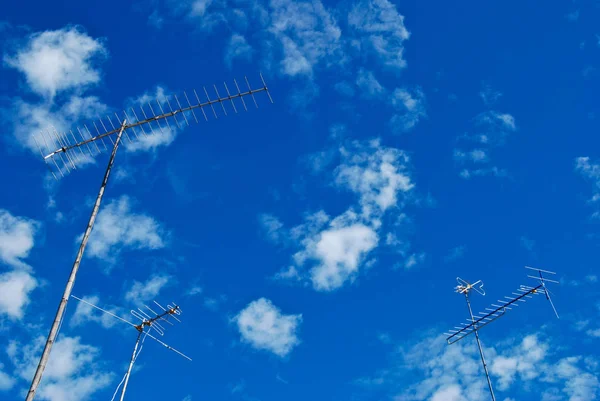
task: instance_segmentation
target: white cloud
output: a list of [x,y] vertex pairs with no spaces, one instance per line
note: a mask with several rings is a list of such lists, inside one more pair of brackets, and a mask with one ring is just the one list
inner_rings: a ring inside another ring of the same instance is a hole
[[144,303],[152,300],[156,298],[164,287],[170,284],[170,282],[174,280],[170,275],[158,274],[150,277],[147,281],[143,282],[135,281],[125,295],[126,300],[133,303]]
[[[113,375],[103,370],[98,361],[100,353],[98,348],[88,345],[82,344],[79,337],[61,337],[54,345],[52,355],[45,370],[44,379],[37,392],[37,398],[41,400],[56,401],[81,401],[89,399],[93,394],[111,384]],[[30,343],[20,343],[14,340],[10,341],[6,351],[16,368],[15,375],[28,382],[33,375],[42,349],[46,339],[41,336]]]
[[[175,139],[179,130],[175,121],[172,120],[176,117],[171,117],[168,124],[165,118],[160,122],[146,124],[142,130],[140,126],[132,130],[128,130],[128,138],[122,137],[123,146],[128,152],[155,151],[157,148],[169,146]],[[129,107],[137,109],[136,113],[138,118],[143,119],[146,118],[140,109],[142,107],[148,117],[163,113],[157,103],[158,101],[166,111],[167,101],[166,88],[157,85],[152,92],[146,92],[137,98],[128,100]],[[180,124],[184,124],[182,117],[177,117]],[[128,116],[133,119],[136,115],[131,114]],[[193,118],[190,114],[187,119]],[[174,101],[171,98],[170,102]]]
[[328,65],[343,63],[341,31],[336,21],[329,11],[324,7],[320,0],[309,2],[297,2],[289,0],[270,0],[271,12],[271,23],[268,30],[281,45],[282,51],[281,72],[289,76],[302,75],[311,76],[316,65],[322,62]]
[[68,27],[59,30],[36,33],[30,36],[27,44],[14,55],[5,57],[5,63],[25,74],[27,82],[33,91],[48,98],[53,98],[58,92],[87,86],[100,82],[100,74],[93,64],[94,60],[99,57],[105,56],[106,50],[101,42],[92,38],[85,33],[74,27]]
[[462,245],[451,249],[447,256],[444,258],[445,262],[451,262],[459,259],[463,257],[466,250],[466,246]]
[[15,270],[0,274],[0,316],[3,314],[14,320],[18,320],[22,318],[25,310],[30,301],[30,293],[38,286],[38,282],[28,271],[23,271]]
[[124,195],[119,198],[110,202],[100,211],[92,234],[89,241],[87,255],[111,262],[115,261],[120,251],[124,249],[159,249],[165,247],[165,231],[155,219],[147,215],[136,213],[131,210],[131,203],[130,198]]
[[227,48],[225,52],[225,62],[228,67],[231,68],[234,60],[239,59],[248,61],[251,59],[253,51],[252,47],[250,46],[244,36],[239,34],[233,34],[230,39],[228,43]]
[[[56,138],[54,131],[66,133],[68,142],[80,141],[82,137],[76,126],[77,122],[83,119],[93,119],[106,112],[107,107],[94,96],[85,96],[72,95],[62,106],[58,106],[53,103],[28,103],[18,99],[14,101],[15,113],[17,117],[14,126],[14,134],[18,142],[39,155],[38,144],[44,153],[49,153],[61,147]],[[87,153],[86,148],[82,148],[84,152],[71,152],[72,157],[76,158],[76,163],[78,167],[88,164],[93,163],[93,158]],[[89,138],[89,132],[82,130],[85,139]],[[70,130],[73,130],[73,136],[71,136]],[[97,152],[93,149],[92,153]]]
[[397,88],[392,95],[392,104],[395,110],[394,114],[390,120],[390,125],[393,131],[397,133],[407,132],[414,128],[418,122],[427,117],[425,105],[425,96],[421,89],[417,88],[411,92],[404,88]]
[[[298,243],[301,249],[293,255],[294,265],[277,274],[274,278],[298,280],[305,276],[303,272],[307,267],[313,288],[319,291],[333,291],[354,280],[359,274],[361,267],[374,262],[368,255],[379,245],[384,215],[395,208],[399,212],[411,196],[411,192],[414,187],[408,172],[408,155],[397,149],[384,147],[378,140],[364,142],[352,142],[340,149],[341,162],[334,171],[334,182],[336,186],[348,190],[356,195],[358,199],[357,207],[351,206],[343,213],[332,219],[323,211],[306,216],[304,223],[295,227],[290,230],[290,238]],[[408,262],[411,266],[421,261],[424,256],[416,254]],[[402,242],[396,238],[393,243],[401,248]]]
[[359,195],[363,216],[368,219],[385,211],[389,208],[400,206],[398,202],[403,200],[398,197],[411,191],[414,185],[411,181],[408,171],[408,163],[409,159],[406,153],[398,149],[383,147],[377,139],[364,144],[355,141],[350,146],[341,148],[342,162],[335,170],[335,181],[338,186],[346,188]]
[[374,53],[381,62],[386,66],[395,69],[401,69],[407,66],[404,57],[404,41],[408,40],[410,35],[404,24],[404,16],[400,15],[397,10],[395,5],[387,0],[367,0],[356,3],[348,15],[348,22],[357,34],[356,39],[360,48],[364,47]]
[[28,267],[22,259],[27,257],[34,244],[34,237],[39,227],[39,223],[33,220],[22,217],[14,216],[7,210],[0,209],[0,261],[13,267]]
[[[20,144],[38,154],[39,150],[33,137],[35,134],[44,153],[49,153],[60,147],[54,136],[48,135],[55,130],[67,136],[67,142],[74,142],[69,131],[73,129],[76,140],[81,140],[75,124],[84,119],[90,119],[106,112],[107,108],[97,97],[84,95],[84,91],[100,82],[101,75],[96,62],[106,56],[106,51],[101,41],[94,39],[75,27],[67,27],[59,30],[34,33],[28,37],[25,45],[14,54],[5,57],[5,63],[22,73],[29,88],[39,97],[37,101],[25,101],[19,98],[12,99],[12,109],[7,115],[13,128],[13,134]],[[93,162],[93,157],[76,152],[71,152],[79,167]],[[59,170],[67,169],[58,157]],[[55,103],[56,95],[65,95],[60,97],[60,103]],[[44,137],[39,132],[45,132]]]
[[9,375],[3,371],[4,367],[2,363],[0,363],[0,391],[6,391],[11,389],[14,385],[16,381],[16,380]]
[[409,269],[413,268],[418,265],[423,263],[425,261],[426,255],[426,254],[422,252],[420,253],[412,254],[408,256],[404,264],[405,269]]
[[[457,137],[461,142],[461,146],[454,149],[454,159],[462,168],[459,174],[461,177],[467,179],[478,176],[489,176],[504,177],[508,174],[506,170],[492,164],[492,159],[490,155],[493,149],[504,145],[509,135],[517,130],[515,119],[512,115],[505,113],[501,113],[494,110],[490,110],[480,113],[474,120],[474,129],[478,132],[475,134],[467,134]],[[486,101],[486,96],[482,96]]]
[[[598,378],[598,361],[593,357],[565,356],[566,349],[552,346],[550,342],[540,340],[541,334],[529,334],[520,339],[516,338],[505,341],[494,348],[485,347],[486,357],[493,384],[497,394],[513,391],[517,394],[527,395],[522,399],[540,399],[546,401],[591,401],[595,399],[600,389]],[[407,347],[405,340],[392,360],[392,365],[376,373],[374,378],[361,379],[362,384],[375,380],[388,385],[397,401],[422,400],[430,400],[482,401],[490,399],[478,352],[473,341],[463,341],[450,345],[446,344],[443,338],[427,336]],[[412,384],[406,384],[406,377],[412,377],[416,379]]]
[[284,241],[286,237],[286,233],[283,229],[283,224],[276,216],[269,214],[265,213],[258,216],[260,225],[266,236],[269,240],[275,243],[280,243]]
[[[576,171],[580,173],[583,177],[592,182],[593,186],[593,196],[589,199],[589,203],[593,204],[597,208],[600,200],[600,163],[592,162],[589,157],[577,157],[575,160],[575,167]],[[600,212],[597,210],[592,214],[591,218],[600,218]]]
[[377,246],[379,238],[374,229],[358,222],[346,221],[346,215],[331,222],[331,227],[319,233],[318,237],[307,238],[304,242],[305,250],[295,255],[296,259],[314,259],[318,264],[311,269],[310,274],[314,289],[321,291],[329,291],[339,288],[348,280],[353,278],[358,272],[360,264],[364,261],[367,254]]
[[356,81],[356,84],[361,91],[361,94],[366,97],[376,97],[381,95],[385,93],[385,88],[381,85],[372,72],[361,68],[358,73]]
[[[75,301],[77,306],[74,313],[70,320],[70,326],[75,327],[80,326],[88,322],[96,322],[105,328],[109,328],[119,322],[115,318],[96,309],[82,302]],[[85,296],[81,298],[90,303],[100,307],[118,316],[120,313],[120,309],[113,306],[105,306],[99,305],[100,300],[98,296]]]
[[280,309],[273,305],[271,301],[265,298],[261,298],[248,304],[246,308],[239,312],[234,319],[237,325],[243,341],[249,344],[256,349],[269,351],[281,357],[288,355],[300,342],[297,336],[297,332],[302,319],[302,315],[285,315],[281,313]]

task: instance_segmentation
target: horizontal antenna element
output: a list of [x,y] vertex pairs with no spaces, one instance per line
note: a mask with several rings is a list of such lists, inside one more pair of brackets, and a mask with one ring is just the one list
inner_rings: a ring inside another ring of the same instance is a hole
[[[86,126],[75,128],[76,135],[71,131],[67,133],[60,133],[54,129],[34,135],[33,138],[40,153],[55,179],[62,177],[82,165],[92,163],[96,155],[108,149],[103,139],[107,138],[114,144],[113,137],[120,132],[124,124],[123,135],[128,140],[123,142],[125,146],[130,145],[140,138],[137,128],[142,136],[147,138],[149,134],[165,134],[164,129],[171,129],[171,123],[181,130],[182,125],[189,126],[191,121],[199,122],[195,110],[199,109],[207,122],[208,116],[204,109],[210,107],[214,117],[218,119],[218,113],[214,105],[219,104],[223,114],[227,116],[227,103],[234,113],[238,112],[235,102],[240,101],[244,109],[248,110],[244,97],[251,96],[256,109],[258,104],[254,95],[264,91],[268,95],[269,102],[274,103],[261,73],[261,87],[252,88],[247,78],[244,77],[247,89],[242,91],[236,80],[233,80],[237,93],[231,93],[226,83],[222,83],[227,96],[221,96],[216,85],[213,86],[215,97],[211,98],[207,89],[203,86],[203,90],[206,100],[201,100],[197,92],[193,90],[194,105],[190,100],[190,96],[184,91],[182,99],[175,95],[170,98],[166,96],[161,100],[155,99],[157,110],[152,106],[152,102],[137,105],[138,113],[134,107],[130,108],[131,114],[126,111],[122,111],[122,118],[115,112],[117,125],[113,124],[112,117],[98,118],[98,123],[92,122],[94,133]],[[129,136],[128,129],[133,133],[134,140]],[[108,128],[104,121],[108,121]],[[165,123],[164,128],[160,121]],[[159,132],[154,132],[156,127]],[[144,128],[148,128],[149,133]]]

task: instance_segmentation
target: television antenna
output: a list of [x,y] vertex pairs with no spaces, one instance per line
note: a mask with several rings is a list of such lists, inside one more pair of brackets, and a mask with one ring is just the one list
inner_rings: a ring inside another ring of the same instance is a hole
[[[226,103],[230,104],[232,110],[237,114],[238,108],[233,100],[239,100],[246,111],[248,110],[244,97],[251,97],[256,108],[259,106],[254,95],[264,91],[272,104],[273,101],[261,73],[262,87],[252,88],[246,76],[245,78],[247,89],[241,90],[236,80],[233,81],[237,92],[231,93],[226,83],[224,85],[226,96],[221,96],[216,85],[212,85],[216,96],[212,100],[208,91],[204,88],[205,101],[201,100],[196,91],[192,91],[196,100],[193,105],[185,91],[182,98],[188,104],[182,106],[180,99],[175,94],[171,100],[167,96],[163,101],[155,99],[156,106],[152,107],[152,101],[138,106],[140,112],[139,116],[133,107],[119,115],[115,112],[116,125],[110,116],[98,119],[98,123],[91,124],[96,132],[95,136],[86,124],[68,132],[60,133],[55,129],[42,132],[34,139],[42,157],[54,178],[58,179],[87,163],[104,150],[109,151],[105,139],[111,141],[112,149],[102,182],[80,245],[39,362],[25,401],[33,401],[49,358],[52,347],[56,339],[84,252],[95,222],[114,162],[115,156],[123,138],[127,139],[130,145],[134,143],[129,134],[130,130],[136,140],[143,140],[151,136],[164,135],[166,130],[181,129],[183,125],[189,126],[191,121],[199,121],[196,111],[200,110],[206,122],[211,113],[217,120],[220,103],[223,114],[227,115]],[[76,132],[81,139],[77,138]]]
[[486,295],[483,289],[483,282],[479,280],[472,284],[458,277],[457,278],[458,285],[455,288],[455,292],[464,294],[468,308],[470,317],[466,323],[460,323],[460,326],[456,326],[444,334],[448,336],[446,339],[448,344],[454,344],[470,334],[474,333],[485,375],[492,400],[496,400],[479,336],[479,330],[490,323],[502,316],[509,310],[520,305],[533,297],[533,295],[544,294],[558,319],[558,314],[550,296],[550,293],[546,286],[547,282],[559,284],[558,281],[546,278],[543,274],[557,275],[555,272],[525,266],[526,269],[532,270],[537,272],[536,276],[527,274],[527,277],[537,280],[537,285],[534,286],[522,285],[514,292],[510,295],[498,300],[496,304],[491,304],[492,307],[487,307],[483,313],[473,314],[469,298],[469,292],[473,290],[482,295]]
[[164,336],[165,328],[160,323],[174,324],[170,319],[176,322],[181,322],[176,316],[180,316],[182,312],[180,307],[174,303],[165,308],[157,302],[153,301],[160,309],[158,313],[146,305],[143,305],[147,311],[140,308],[129,311],[135,318],[140,320],[140,324],[135,324],[128,320],[118,316],[87,301],[81,298],[71,295],[71,297],[119,320],[135,328],[138,333],[128,368],[121,382],[116,389],[111,401],[114,401],[115,397],[122,383],[123,387],[121,392],[120,401],[124,400],[125,395],[132,369],[143,347],[143,343],[147,337],[153,339],[168,349],[191,361],[192,359],[186,355],[150,334],[150,330],[154,330],[157,335]]

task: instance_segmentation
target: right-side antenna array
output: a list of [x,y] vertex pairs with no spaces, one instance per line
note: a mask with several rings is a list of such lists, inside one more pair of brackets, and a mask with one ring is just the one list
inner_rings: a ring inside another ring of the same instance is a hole
[[557,283],[559,282],[547,278],[542,274],[548,274],[555,275],[556,273],[527,266],[524,268],[538,272],[536,276],[528,275],[528,277],[534,279],[539,283],[535,286],[521,285],[516,291],[493,304],[481,313],[473,314],[469,297],[469,293],[473,290],[482,295],[486,295],[483,289],[483,284],[480,280],[472,284],[458,277],[457,278],[458,286],[455,287],[455,292],[466,295],[465,297],[470,317],[467,319],[467,323],[462,323],[445,333],[448,344],[452,344],[474,333],[492,401],[496,401],[496,399],[479,335],[479,330],[490,323],[502,316],[509,310],[525,302],[533,296],[541,293],[545,295],[557,317],[558,314],[551,299],[549,290],[546,287],[546,282]]
[[[539,294],[544,294],[558,319],[559,316],[555,308],[546,285],[547,282],[559,284],[556,280],[549,279],[543,276],[543,273],[555,275],[557,273],[549,271],[538,269],[526,266],[525,268],[538,272],[538,276],[529,275],[526,277],[536,279],[540,283],[535,286],[522,285],[514,292],[509,296],[504,296],[504,299],[499,299],[484,311],[473,315],[474,320],[467,319],[467,323],[461,323],[457,326],[443,334],[447,335],[447,343],[452,344],[473,333],[476,329],[480,329],[495,320],[504,315],[507,311],[519,306],[524,303],[533,296]],[[457,280],[463,280],[458,277]]]
[[[259,75],[263,86],[253,89],[245,76],[245,86],[242,90],[237,81],[233,80],[235,90],[231,91],[224,81],[222,95],[216,85],[208,90],[204,86],[199,95],[195,89],[189,95],[185,91],[182,95],[165,96],[141,103],[122,112],[106,116],[88,124],[75,127],[67,132],[59,132],[54,128],[43,131],[33,136],[35,142],[43,159],[48,166],[55,179],[66,174],[93,159],[98,154],[111,148],[106,144],[115,145],[114,137],[123,129],[123,145],[127,146],[150,136],[167,135],[169,131],[187,126],[193,121],[198,123],[201,118],[207,121],[212,114],[216,120],[221,113],[227,117],[228,108],[236,114],[241,105],[247,112],[248,107],[244,98],[251,97],[253,105],[258,109],[258,104],[254,95],[264,91],[272,104],[273,102],[262,74]],[[208,93],[214,91],[214,98]]]

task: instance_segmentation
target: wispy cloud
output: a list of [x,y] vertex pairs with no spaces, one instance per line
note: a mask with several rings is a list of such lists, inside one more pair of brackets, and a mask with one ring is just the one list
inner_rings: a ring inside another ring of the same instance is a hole
[[[517,130],[515,118],[511,114],[499,112],[495,110],[488,110],[477,115],[473,120],[473,129],[474,133],[469,133],[462,135],[457,138],[459,145],[453,151],[456,164],[461,167],[459,174],[462,178],[468,179],[474,177],[489,176],[504,177],[508,174],[506,170],[495,165],[492,159],[491,155],[494,149],[504,146],[508,137]],[[493,103],[499,96],[486,87],[480,94],[486,105]]]
[[404,23],[404,17],[397,10],[396,6],[387,0],[368,0],[358,2],[353,6],[348,15],[348,24],[354,31],[355,36],[362,54],[372,54],[387,67],[397,70],[405,68],[407,64],[404,58],[404,42],[409,39],[410,35]]
[[418,122],[427,117],[425,102],[425,96],[421,89],[417,88],[411,91],[404,88],[397,88],[392,95],[392,102],[395,112],[389,121],[393,132],[398,133],[406,132],[411,130],[416,126]]
[[[472,342],[464,342],[448,345],[442,338],[427,336],[409,346],[403,343],[391,359],[393,363],[372,376],[360,379],[358,383],[368,387],[376,385],[378,389],[386,389],[396,400],[477,401],[488,400],[489,396],[485,379],[481,372],[480,360],[477,349]],[[544,400],[594,400],[600,388],[598,377],[598,362],[595,358],[565,354],[567,350],[554,348],[548,340],[543,342],[541,334],[530,334],[520,338],[511,339],[493,348],[487,347],[485,351],[490,372],[497,391],[513,390],[523,394],[526,399],[531,397]],[[413,384],[407,384],[402,378],[415,377]]]
[[[600,201],[600,163],[594,162],[588,157],[579,157],[575,159],[575,170],[592,183],[593,189],[593,196],[587,201],[597,209]],[[593,213],[591,217],[595,219],[600,217],[600,211],[596,210]]]
[[116,261],[120,252],[127,249],[148,249],[152,250],[164,248],[168,234],[154,218],[141,213],[137,213],[132,210],[132,202],[129,197],[124,195],[119,198],[110,202],[100,211],[94,229],[94,235],[90,237],[86,256],[98,258],[111,263]]
[[149,277],[145,282],[134,281],[130,288],[125,295],[125,300],[138,304],[154,300],[163,288],[174,282],[174,277],[164,274],[156,274]]

